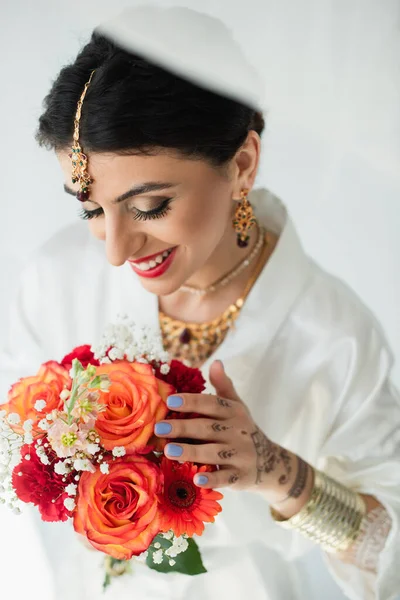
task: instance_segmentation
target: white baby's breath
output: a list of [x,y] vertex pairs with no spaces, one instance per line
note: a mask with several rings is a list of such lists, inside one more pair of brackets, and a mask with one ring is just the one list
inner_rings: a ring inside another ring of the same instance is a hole
[[66,485],[65,492],[70,496],[75,496],[77,491],[77,485],[72,483],[70,483],[67,487]]
[[94,472],[95,470],[91,462],[87,459],[75,459],[73,465],[75,470],[78,471],[85,471]]
[[108,463],[104,462],[101,464],[100,465],[100,471],[104,474],[108,474],[109,472],[109,467]]
[[68,498],[64,499],[64,505],[69,511],[73,511],[76,506],[75,502],[73,498]]
[[62,475],[68,474],[70,472],[70,468],[67,462],[65,461],[59,461],[54,464],[54,470],[57,474]]
[[28,433],[32,431],[33,424],[33,420],[32,419],[28,419],[24,421],[23,426],[24,431]]
[[38,424],[38,427],[44,431],[46,431],[51,427],[51,423],[45,418],[44,418],[40,420]]
[[126,450],[124,446],[117,446],[113,448],[112,453],[114,457],[121,457],[125,455],[126,454]]
[[152,558],[154,563],[157,564],[161,564],[163,561],[164,556],[163,555],[163,550],[161,549],[154,552],[153,553]]
[[10,413],[7,418],[8,423],[11,425],[17,425],[21,420],[20,415],[17,413]]
[[43,411],[43,410],[46,406],[46,401],[42,399],[40,399],[36,401],[34,405],[35,410],[39,412]]

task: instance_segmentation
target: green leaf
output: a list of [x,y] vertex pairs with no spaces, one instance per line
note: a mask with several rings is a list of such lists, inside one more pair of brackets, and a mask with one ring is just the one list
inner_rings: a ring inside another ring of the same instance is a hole
[[[203,564],[200,552],[196,543],[192,538],[188,538],[188,547],[186,551],[179,554],[175,557],[170,557],[164,554],[161,564],[156,564],[153,559],[153,554],[161,548],[154,548],[154,544],[159,544],[163,550],[165,550],[172,546],[172,541],[166,539],[161,535],[157,535],[148,550],[148,555],[146,561],[147,566],[154,570],[164,573],[173,572],[178,572],[189,575],[195,575],[207,572]],[[169,562],[171,559],[175,561],[175,565],[170,565]]]

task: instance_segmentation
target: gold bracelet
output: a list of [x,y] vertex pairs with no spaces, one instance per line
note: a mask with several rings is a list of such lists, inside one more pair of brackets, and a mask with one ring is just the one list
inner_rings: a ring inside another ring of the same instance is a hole
[[315,470],[314,484],[310,498],[304,507],[295,515],[289,519],[285,519],[275,509],[270,508],[273,519],[281,524],[284,528],[297,530],[310,539],[321,545],[327,552],[341,552],[347,550],[354,542],[359,534],[362,522],[366,514],[366,505],[360,494],[348,488],[321,472]]

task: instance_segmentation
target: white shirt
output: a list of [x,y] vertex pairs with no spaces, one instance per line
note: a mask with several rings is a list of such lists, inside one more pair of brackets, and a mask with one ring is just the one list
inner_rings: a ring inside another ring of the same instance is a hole
[[[274,441],[302,456],[305,460],[346,485],[377,497],[387,508],[393,520],[391,532],[381,556],[378,578],[322,554],[321,550],[296,532],[284,530],[271,519],[266,500],[254,493],[224,489],[223,511],[198,541],[208,573],[200,576],[160,575],[139,564],[132,575],[116,580],[105,596],[101,593],[101,554],[85,549],[76,539],[71,527],[64,524],[38,524],[54,568],[58,600],[70,599],[201,600],[241,600],[250,594],[253,600],[341,599],[344,593],[354,600],[389,599],[400,593],[400,397],[389,381],[392,358],[384,336],[374,317],[345,284],[321,270],[304,252],[282,202],[263,189],[250,194],[261,224],[280,235],[275,250],[250,293],[234,328],[202,369],[206,380],[212,359],[221,359],[241,398],[247,403],[257,424]],[[127,264],[117,269],[107,264],[102,243],[92,238],[83,223],[65,229],[44,246],[26,270],[10,318],[10,335],[0,359],[2,394],[19,376],[35,373],[41,361],[59,359],[77,345],[97,342],[106,324],[115,321],[117,314],[127,314],[138,323],[158,328],[157,298],[146,291]]]

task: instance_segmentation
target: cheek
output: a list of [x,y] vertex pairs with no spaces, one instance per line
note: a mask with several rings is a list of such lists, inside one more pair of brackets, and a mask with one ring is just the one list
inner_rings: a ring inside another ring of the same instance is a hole
[[204,193],[199,197],[193,198],[188,202],[182,202],[171,214],[171,218],[169,221],[169,226],[174,233],[174,237],[178,237],[183,244],[192,245],[195,240],[200,241],[204,244],[208,242],[212,244],[223,235],[231,216],[232,209],[229,192],[222,190],[221,193]]

